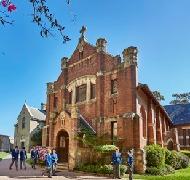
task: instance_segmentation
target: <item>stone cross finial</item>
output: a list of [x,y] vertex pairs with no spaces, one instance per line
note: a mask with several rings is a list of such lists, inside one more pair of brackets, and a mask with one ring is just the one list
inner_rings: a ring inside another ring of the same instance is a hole
[[85,37],[84,34],[87,30],[88,29],[84,26],[83,25],[80,31],[82,39],[83,38]]

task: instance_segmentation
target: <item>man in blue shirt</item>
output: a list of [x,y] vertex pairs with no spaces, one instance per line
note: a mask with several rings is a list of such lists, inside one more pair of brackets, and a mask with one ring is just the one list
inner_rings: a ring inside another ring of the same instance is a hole
[[128,155],[127,161],[128,167],[129,176],[129,180],[132,180],[133,178],[133,162],[134,162],[132,150],[129,150]]
[[117,147],[115,151],[112,155],[113,170],[114,178],[116,178],[121,179],[120,174],[120,165],[122,162],[122,157],[120,151],[119,153],[119,148]]
[[15,146],[15,149],[13,149],[11,154],[12,156],[12,161],[9,168],[11,170],[14,163],[15,163],[16,170],[18,171],[18,159],[19,153],[18,146]]
[[46,169],[48,173],[48,177],[51,178],[52,176],[52,159],[51,150],[49,149],[46,155],[45,159],[46,165]]
[[20,152],[20,169],[22,169],[22,165],[23,165],[25,170],[26,170],[26,166],[25,162],[27,158],[27,154],[26,153],[25,147],[24,146]]
[[51,155],[52,157],[52,174],[55,175],[56,169],[58,158],[57,154],[55,149],[54,148]]

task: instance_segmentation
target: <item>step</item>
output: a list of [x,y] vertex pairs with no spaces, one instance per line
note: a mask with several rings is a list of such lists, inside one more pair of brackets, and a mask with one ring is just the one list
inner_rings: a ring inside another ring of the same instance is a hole
[[57,166],[57,170],[68,170],[68,163],[58,163]]

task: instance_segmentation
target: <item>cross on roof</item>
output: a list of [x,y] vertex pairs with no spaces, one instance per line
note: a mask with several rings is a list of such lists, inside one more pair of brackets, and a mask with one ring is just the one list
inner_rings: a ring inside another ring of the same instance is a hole
[[84,26],[82,26],[81,31],[80,29],[81,37],[84,37],[84,33],[86,32],[87,28]]

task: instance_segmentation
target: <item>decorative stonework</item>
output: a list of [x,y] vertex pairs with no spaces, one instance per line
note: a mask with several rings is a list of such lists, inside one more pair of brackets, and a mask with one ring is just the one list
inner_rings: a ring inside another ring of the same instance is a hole
[[61,60],[61,70],[65,70],[63,69],[67,68],[68,58],[67,57],[63,57]]
[[139,118],[139,115],[133,112],[129,112],[124,114],[123,113],[123,118],[130,119]]
[[123,52],[122,55],[123,53],[123,57],[125,64],[125,66],[136,65],[137,65],[137,54],[138,52],[137,47],[136,47],[130,46],[132,47],[128,47],[126,50],[125,48]]
[[99,38],[96,43],[97,51],[98,52],[106,52],[106,46],[107,42],[106,39],[103,38]]
[[54,91],[54,83],[50,82],[48,83],[47,84],[47,94],[53,93]]

